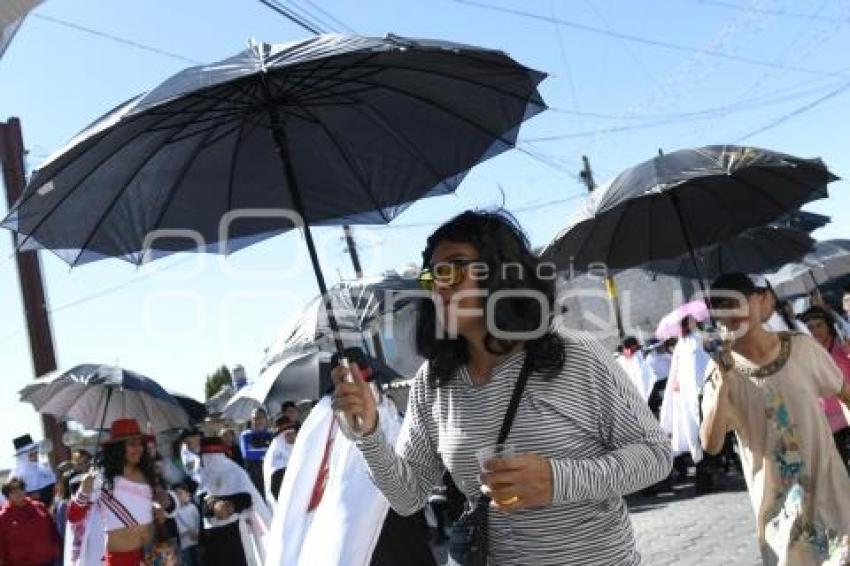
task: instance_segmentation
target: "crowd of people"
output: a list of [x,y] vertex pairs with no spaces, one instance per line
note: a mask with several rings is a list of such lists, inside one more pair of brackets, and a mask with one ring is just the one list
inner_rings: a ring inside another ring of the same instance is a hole
[[[844,294],[845,313],[840,316],[819,301],[797,317],[783,309],[764,279],[737,273],[718,277],[708,297],[719,334],[690,315],[682,319],[678,338],[642,346],[636,338],[626,338],[617,358],[590,337],[557,326],[555,282],[540,275],[539,260],[519,226],[506,214],[469,211],[441,226],[427,241],[420,280],[436,300],[420,302],[415,332],[416,351],[425,361],[411,386],[407,408],[397,407],[381,391],[367,357],[355,348],[333,364],[334,389],[303,414],[289,401],[272,420],[264,408],[256,409],[246,430],[221,429],[214,436],[197,429],[184,430],[166,451],[132,419],[114,420],[95,457],[80,448],[54,471],[39,460],[38,445],[27,435],[15,440],[18,465],[2,489],[5,501],[0,512],[0,566],[48,564],[127,566],[145,564],[254,566],[434,564],[424,510],[429,509],[439,543],[448,540],[449,565],[502,564],[539,565],[638,564],[640,560],[624,496],[638,491],[657,491],[695,466],[697,493],[711,492],[718,465],[737,467],[746,480],[757,524],[756,535],[765,564],[850,564],[850,482],[847,443],[850,432],[850,350],[847,346],[850,290]],[[485,303],[499,294],[495,333]],[[491,267],[487,275],[471,268],[476,263]],[[545,330],[528,338],[529,329]]]
[[28,434],[15,439],[17,464],[3,486],[0,513],[0,562],[3,566],[56,564],[87,566],[101,564],[103,559],[109,564],[218,565],[261,564],[263,539],[271,521],[271,512],[300,424],[300,416],[294,402],[287,402],[270,429],[265,409],[254,410],[250,426],[239,435],[232,429],[222,429],[217,436],[207,436],[198,428],[183,430],[173,443],[158,444],[156,437],[145,435],[134,419],[117,419],[99,446],[97,461],[87,449],[76,448],[69,461],[60,463],[54,471],[40,456],[39,446]]

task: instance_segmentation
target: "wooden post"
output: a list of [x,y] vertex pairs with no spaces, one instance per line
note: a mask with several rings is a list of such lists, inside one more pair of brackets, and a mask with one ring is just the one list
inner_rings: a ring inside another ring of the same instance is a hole
[[[39,259],[37,251],[17,252],[16,258],[35,379],[55,370],[57,366],[52,334]],[[8,118],[6,123],[0,122],[0,160],[3,170],[3,177],[10,209],[22,194],[25,186],[24,147],[19,118]],[[51,463],[55,466],[58,462],[69,458],[69,450],[62,442],[62,436],[66,429],[64,424],[49,416],[42,415],[44,437],[52,442]],[[14,245],[16,236],[12,233]]]

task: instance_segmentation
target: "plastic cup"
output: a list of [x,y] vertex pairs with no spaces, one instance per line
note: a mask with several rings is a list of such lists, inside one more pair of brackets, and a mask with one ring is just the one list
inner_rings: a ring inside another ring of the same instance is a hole
[[491,471],[485,466],[490,460],[498,458],[510,458],[516,455],[516,450],[514,445],[510,443],[503,443],[481,448],[475,452],[480,471],[485,472]]

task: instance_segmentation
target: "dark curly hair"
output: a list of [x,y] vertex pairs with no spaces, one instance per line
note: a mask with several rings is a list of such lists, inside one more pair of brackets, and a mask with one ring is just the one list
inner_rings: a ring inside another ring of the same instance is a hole
[[[123,475],[125,463],[126,445],[126,441],[108,443],[104,445],[101,458],[101,466],[103,470],[104,480],[104,487],[108,490],[113,490],[115,477]],[[143,450],[141,458],[138,466],[146,481],[152,488],[156,486],[157,482],[156,474],[154,469],[153,462],[147,452],[147,450]]]
[[[551,329],[554,312],[556,287],[554,277],[542,277],[539,258],[531,251],[528,239],[514,218],[506,210],[490,211],[466,211],[440,226],[428,239],[423,255],[423,266],[429,266],[435,247],[443,241],[472,244],[478,252],[480,261],[488,265],[479,282],[480,287],[487,291],[486,306],[493,308],[496,327],[505,332],[529,332],[545,326],[548,330],[541,336],[528,341],[524,345],[533,371],[551,375],[559,371],[564,364],[564,342],[562,337]],[[429,361],[428,382],[433,388],[445,385],[462,365],[467,364],[469,357],[466,340],[462,337],[452,338],[437,336],[437,321],[434,300],[419,301],[415,334],[415,343],[418,354]],[[491,353],[497,355],[505,354],[516,346],[516,342],[499,339],[488,332],[485,338],[485,348]],[[519,296],[501,297],[493,306],[489,304],[496,291],[529,290],[541,293],[545,298],[545,306],[534,298]]]

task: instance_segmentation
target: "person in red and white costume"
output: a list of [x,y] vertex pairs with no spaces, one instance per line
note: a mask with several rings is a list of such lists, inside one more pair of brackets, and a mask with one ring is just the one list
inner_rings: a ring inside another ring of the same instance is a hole
[[144,563],[144,548],[153,542],[153,488],[155,484],[155,474],[153,465],[145,449],[145,442],[148,437],[144,435],[135,419],[118,419],[111,424],[110,436],[103,444],[102,466],[98,469],[93,468],[84,478],[69,506],[68,519],[70,523],[78,523],[86,520],[89,513],[100,513],[106,536],[104,561],[106,566],[138,566]]

